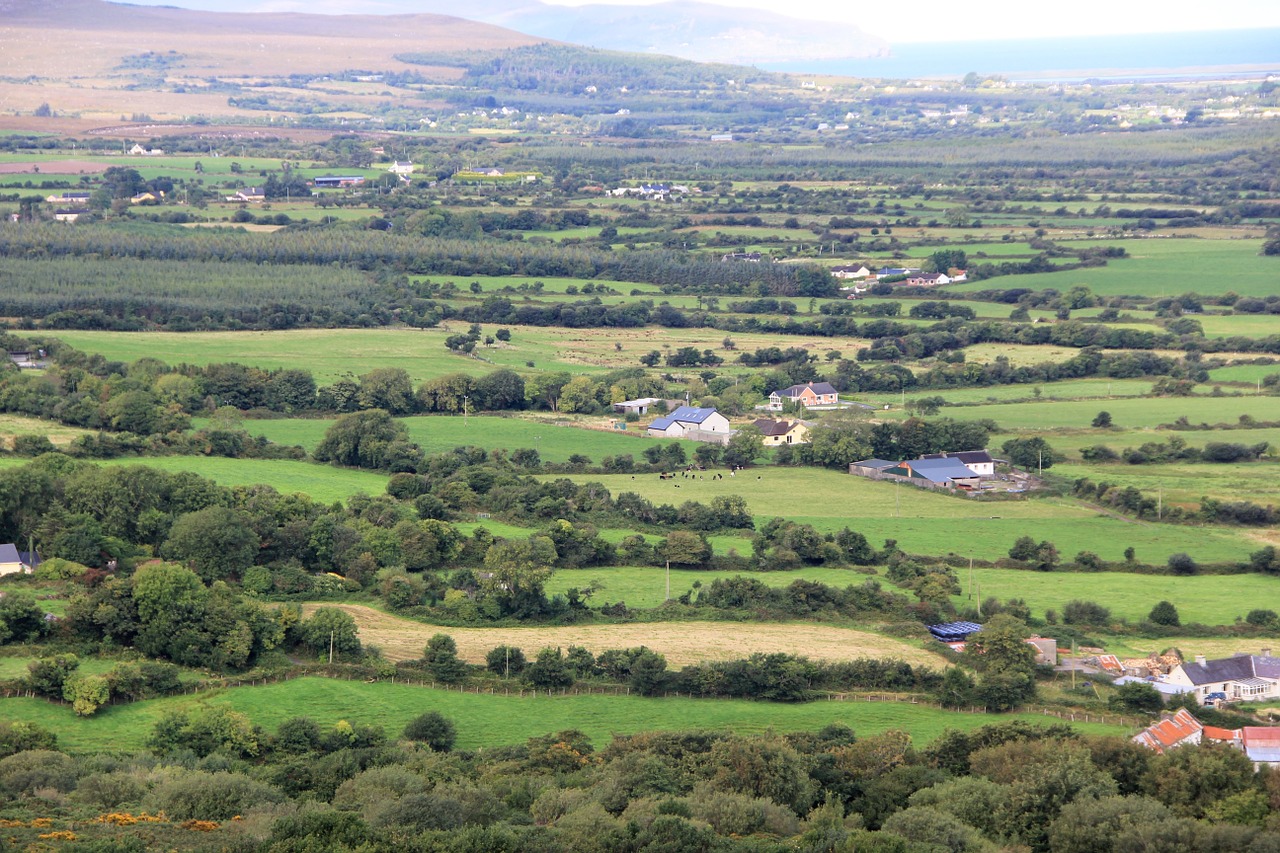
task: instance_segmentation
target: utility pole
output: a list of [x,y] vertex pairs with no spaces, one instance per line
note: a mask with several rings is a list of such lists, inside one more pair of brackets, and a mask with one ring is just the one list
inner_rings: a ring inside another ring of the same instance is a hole
[[671,592],[670,581],[670,562],[668,558],[666,561],[666,596],[665,600],[669,601],[671,597],[670,592]]
[[464,405],[464,430],[468,424],[468,411],[467,406],[469,398],[468,396],[464,395],[463,399]]
[[328,660],[329,664],[333,664],[334,652],[334,648],[335,632],[331,630],[329,649],[329,655]]

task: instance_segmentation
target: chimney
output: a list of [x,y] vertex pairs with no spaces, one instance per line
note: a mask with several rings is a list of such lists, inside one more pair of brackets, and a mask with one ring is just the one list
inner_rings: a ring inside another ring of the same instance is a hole
[[1203,666],[1206,664],[1206,657],[1203,655],[1195,655],[1195,660],[1196,664]]

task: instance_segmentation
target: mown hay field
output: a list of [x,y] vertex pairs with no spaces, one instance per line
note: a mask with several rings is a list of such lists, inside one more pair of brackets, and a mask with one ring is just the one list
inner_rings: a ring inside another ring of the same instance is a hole
[[658,622],[634,624],[469,628],[430,625],[385,613],[362,604],[307,604],[303,611],[309,613],[321,607],[338,607],[357,621],[362,642],[378,646],[389,659],[397,661],[421,658],[427,642],[436,633],[450,634],[457,644],[459,656],[471,663],[483,663],[488,651],[503,644],[521,648],[531,660],[541,648],[583,646],[596,655],[605,650],[645,646],[664,655],[673,669],[704,661],[740,659],[755,653],[785,652],[822,660],[849,660],[857,658],[894,658],[916,665],[938,668],[946,666],[944,659],[921,648],[920,644],[859,630],[803,623]]

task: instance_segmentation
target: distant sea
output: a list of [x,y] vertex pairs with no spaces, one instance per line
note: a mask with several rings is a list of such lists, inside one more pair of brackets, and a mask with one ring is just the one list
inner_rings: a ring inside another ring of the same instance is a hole
[[898,44],[891,48],[892,56],[857,60],[824,60],[758,64],[762,69],[788,72],[899,79],[961,77],[971,71],[983,74],[998,74],[1014,80],[1051,80],[1180,79],[1232,76],[1249,71],[1273,71],[1280,75],[1280,28],[1178,33]]

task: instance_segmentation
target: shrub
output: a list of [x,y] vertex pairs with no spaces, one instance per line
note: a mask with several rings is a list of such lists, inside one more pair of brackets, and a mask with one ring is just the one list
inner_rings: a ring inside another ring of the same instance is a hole
[[527,663],[525,655],[520,648],[508,646],[498,646],[488,652],[486,656],[486,668],[491,672],[501,675],[519,675],[524,669]]
[[63,753],[42,749],[35,749],[17,753],[0,760],[0,792],[13,796],[31,794],[40,789],[49,788],[60,791],[71,791],[75,786],[76,775],[73,760]]
[[212,773],[200,771],[188,771],[177,777],[158,785],[146,799],[150,811],[163,811],[170,820],[228,820],[253,808],[264,804],[280,802],[285,798],[278,788],[240,774],[221,771]]
[[1179,553],[1169,556],[1167,566],[1172,573],[1179,575],[1192,575],[1197,573],[1199,568],[1197,563],[1187,553]]
[[1161,601],[1153,608],[1148,617],[1148,620],[1158,625],[1169,626],[1180,626],[1180,620],[1178,612],[1176,608],[1171,602],[1165,601]]
[[1109,609],[1094,602],[1081,600],[1072,600],[1063,607],[1062,618],[1065,624],[1103,625],[1109,622],[1111,615]]
[[404,731],[404,738],[424,743],[432,750],[438,752],[447,752],[451,750],[456,740],[456,731],[452,722],[437,712],[432,711],[420,715],[407,724]]

